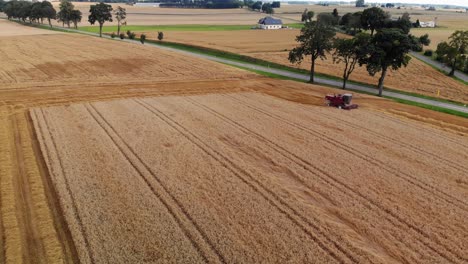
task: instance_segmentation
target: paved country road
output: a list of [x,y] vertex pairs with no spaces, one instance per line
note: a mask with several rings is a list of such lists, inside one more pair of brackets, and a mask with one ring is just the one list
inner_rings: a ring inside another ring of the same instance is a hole
[[[411,55],[433,66],[438,69],[443,71],[447,73],[449,73],[451,69],[444,64],[434,60],[426,56],[420,54],[416,52],[411,52]],[[468,75],[464,74],[464,73],[457,70],[454,75],[458,78],[466,82],[468,82]]]
[[[146,45],[172,51],[186,54],[192,56],[206,59],[234,66],[260,71],[274,74],[296,79],[307,81],[309,80],[309,75],[297,73],[285,70],[281,70],[257,65],[252,63],[240,62],[232,60],[209,55],[172,48],[151,43],[147,43]],[[417,97],[400,93],[384,90],[382,95],[389,97],[410,101],[457,111],[468,114],[468,107],[455,104]],[[351,90],[360,91],[375,94],[379,91],[375,87],[358,84],[351,84],[347,84],[347,88]],[[315,82],[319,84],[324,84],[334,86],[341,89],[342,82],[340,81],[317,77],[316,76]],[[56,27],[58,29],[95,36],[99,36],[99,34],[95,33],[81,31],[79,30]],[[133,40],[127,39],[121,40],[116,38],[115,40],[141,44],[138,40]],[[107,35],[103,35],[104,38],[111,38]]]

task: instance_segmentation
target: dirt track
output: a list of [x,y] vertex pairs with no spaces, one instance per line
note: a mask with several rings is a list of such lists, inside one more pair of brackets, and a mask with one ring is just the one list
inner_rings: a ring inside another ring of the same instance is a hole
[[44,155],[63,206],[73,204],[64,212],[83,263],[160,261],[219,262],[300,262],[331,263],[404,262],[419,263],[450,262],[461,263],[468,260],[466,249],[468,231],[463,223],[467,216],[467,153],[459,146],[468,146],[467,140],[413,123],[404,124],[386,115],[366,110],[345,112],[330,108],[303,106],[252,93],[182,97],[161,97],[38,109],[32,112]]

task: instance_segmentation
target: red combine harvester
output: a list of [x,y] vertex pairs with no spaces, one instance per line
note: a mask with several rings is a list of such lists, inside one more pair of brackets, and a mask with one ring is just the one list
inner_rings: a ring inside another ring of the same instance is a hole
[[335,95],[326,95],[325,97],[327,106],[331,106],[336,107],[340,109],[344,109],[349,110],[358,108],[358,104],[351,104],[352,96],[352,94],[337,94],[339,95],[333,94]]

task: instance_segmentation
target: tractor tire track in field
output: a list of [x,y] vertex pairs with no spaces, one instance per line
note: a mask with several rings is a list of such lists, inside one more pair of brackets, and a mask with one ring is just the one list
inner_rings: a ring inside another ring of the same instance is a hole
[[[343,183],[350,191],[354,192],[363,198],[367,200],[399,222],[407,228],[412,231],[416,234],[421,236],[427,240],[425,241],[421,241],[425,246],[449,261],[454,261],[453,258],[458,259],[464,261],[468,261],[459,255],[450,248],[442,244],[437,244],[446,250],[445,251],[449,252],[453,256],[449,256],[439,249],[434,248],[430,243],[431,239],[430,236],[421,229],[404,219],[396,213],[391,209],[387,208],[383,208],[374,201],[367,197],[363,194],[357,192],[350,187]],[[315,136],[337,147],[342,147],[325,135],[319,133],[311,129],[307,128],[285,119],[285,118],[269,113],[237,98],[226,94],[223,95],[234,99],[240,103],[260,113],[262,113],[273,118],[284,122],[299,129]],[[355,155],[368,162],[377,166],[370,158],[364,154],[359,155]],[[426,191],[427,191],[431,194],[435,194],[425,188],[421,188]],[[457,205],[449,200],[448,200],[448,204]],[[345,148],[342,149],[353,154],[357,154],[349,151]],[[356,150],[350,147],[353,151],[357,151]],[[384,170],[386,168],[380,167]],[[415,185],[419,187],[421,185]],[[390,170],[389,172],[393,174]],[[463,210],[463,208],[459,208]]]
[[[5,231],[5,227],[3,221],[3,216],[1,210],[0,211],[0,263],[6,263],[6,249],[5,244],[6,240]],[[7,148],[6,144],[0,144],[0,164],[4,164],[3,163],[4,156],[7,156],[7,153],[3,153],[4,148]],[[2,188],[3,181],[1,173],[0,174],[0,208],[4,207],[3,206]],[[3,127],[0,127],[0,139],[8,137],[5,135],[6,131],[5,126],[1,126]]]
[[[85,256],[80,255],[80,261],[86,263],[95,263],[95,259],[92,250],[91,251],[85,228],[82,222],[80,214],[77,208],[76,201],[70,187],[67,176],[65,170],[63,166],[63,162],[58,152],[58,148],[51,132],[51,126],[45,117],[44,110],[40,108],[38,111],[34,111],[38,122],[40,133],[42,136],[42,140],[44,144],[45,153],[42,153],[46,156],[45,159],[52,163],[53,158],[52,153],[55,153],[56,155],[55,159],[58,161],[59,171],[57,174],[53,169],[49,172],[54,175],[55,178],[58,178],[60,173],[64,181],[67,196],[69,196],[74,217],[72,217],[76,220],[80,234],[84,243],[85,252],[81,252],[87,255]],[[47,145],[46,135],[48,136],[49,140],[52,144],[52,146]],[[43,123],[45,128],[40,124]],[[38,120],[40,116],[42,120]],[[75,245],[78,241],[74,241]],[[74,233],[74,238],[76,235]]]
[[[448,194],[434,186],[431,185],[414,178],[410,175],[397,169],[387,166],[379,166],[386,163],[380,161],[380,164],[371,157],[351,146],[347,145],[344,143],[339,144],[328,136],[308,127],[296,123],[288,120],[283,117],[268,112],[242,100],[233,96],[225,94],[224,96],[229,97],[250,108],[256,111],[264,114],[274,119],[286,122],[288,124],[310,134],[320,138],[322,135],[325,141],[334,146],[358,157],[390,173],[395,176],[408,182],[433,195],[435,195],[449,204],[453,205],[464,211],[468,210],[468,203]],[[347,148],[341,148],[344,144]]]
[[17,198],[16,199],[18,208],[17,209],[17,218],[23,232],[22,236],[23,258],[24,262],[29,263],[46,260],[45,249],[38,232],[37,221],[35,221],[36,217],[34,213],[32,202],[30,185],[25,167],[24,157],[22,148],[23,146],[23,139],[18,124],[19,120],[17,115],[11,116],[11,125],[14,132],[15,148],[13,152],[16,162],[15,166],[16,170],[16,175],[14,178],[14,183]]
[[[85,108],[95,121],[104,131],[116,146],[128,162],[137,172],[151,190],[155,196],[165,207],[179,227],[193,246],[204,260],[206,262],[215,262],[226,263],[224,256],[220,253],[209,239],[206,234],[188,213],[182,204],[172,195],[168,189],[156,175],[153,171],[137,154],[115,129],[102,115],[94,105],[90,104],[85,104]],[[198,243],[206,243],[214,255],[215,257],[212,256],[203,250]],[[145,175],[149,175],[156,181],[158,186],[157,191],[153,186]],[[175,212],[177,210],[181,212],[177,213],[186,219],[180,219]],[[188,221],[194,230],[192,230],[186,226]],[[136,163],[141,165],[139,167]],[[162,196],[167,196],[167,198]]]
[[[398,140],[375,131],[363,126],[356,125],[356,124],[345,119],[342,119],[336,116],[330,115],[326,118],[335,120],[345,124],[350,127],[368,132],[368,133],[386,141],[393,143],[403,148],[408,149],[412,151],[421,155],[424,155],[435,160],[438,160],[450,167],[455,169],[468,175],[468,167],[464,166],[463,165],[430,152],[422,149],[418,147],[407,142],[403,143]],[[311,108],[300,105],[300,109],[301,108],[307,111],[316,114],[320,114]]]
[[45,193],[54,221],[54,226],[57,233],[60,244],[64,256],[63,263],[79,263],[79,257],[72,236],[71,232],[66,222],[65,215],[63,207],[60,203],[59,195],[55,189],[47,167],[46,156],[41,149],[40,135],[40,131],[36,131],[40,126],[37,115],[35,111],[30,111],[28,115],[28,121],[31,135],[33,139],[32,144],[33,149],[36,154],[38,165],[45,191]]
[[[273,149],[282,156],[296,164],[310,173],[316,176],[330,186],[349,196],[350,199],[354,199],[359,198],[363,199],[364,204],[381,211],[385,214],[389,214],[388,209],[377,202],[374,201],[369,197],[355,190],[350,186],[334,177],[330,174],[321,169],[294,153],[288,150],[271,140],[252,130],[209,107],[190,98],[184,98],[189,102],[202,108],[216,116],[225,122],[230,124],[238,128],[247,136],[253,135],[261,141]],[[408,226],[406,222],[401,223],[403,221],[391,213],[386,219],[397,228],[407,228]],[[313,189],[307,182],[295,175],[297,180],[302,184],[311,190]],[[450,260],[449,257],[443,255],[433,248],[422,242],[426,246],[441,256]],[[411,247],[410,243],[399,241],[409,247]],[[395,223],[395,220],[400,221],[400,223]],[[399,238],[394,237],[395,241]]]
[[[203,142],[200,138],[188,130],[179,123],[150,104],[140,99],[135,99],[135,101],[180,133],[209,156],[210,156],[239,178],[243,182],[252,188],[256,192],[258,193],[274,207],[275,207],[306,233],[317,245],[340,263],[355,262],[359,262],[353,254],[345,249],[335,241],[329,239],[318,227],[311,223],[283,200],[283,199],[262,184],[251,174],[232,162],[224,155]],[[328,246],[317,237],[315,233],[309,231],[305,225],[308,226],[313,227],[318,234],[325,238],[330,246]],[[343,256],[337,255],[334,251],[330,249],[331,247],[340,252]],[[345,255],[346,259],[342,259]]]

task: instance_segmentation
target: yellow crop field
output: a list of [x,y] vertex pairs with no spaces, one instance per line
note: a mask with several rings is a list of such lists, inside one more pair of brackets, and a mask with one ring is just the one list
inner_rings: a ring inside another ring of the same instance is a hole
[[[424,263],[431,262],[464,262],[467,230],[463,223],[467,217],[465,191],[468,154],[459,146],[468,146],[466,139],[416,124],[401,123],[393,117],[364,109],[343,114],[340,110],[316,106],[305,106],[254,93],[179,96],[138,99],[33,109],[31,113],[45,159],[62,204],[70,205],[65,212],[82,263],[127,262],[242,262],[255,263],[265,261],[272,263],[285,262],[351,263],[398,262]],[[360,131],[351,137],[348,132]]]

